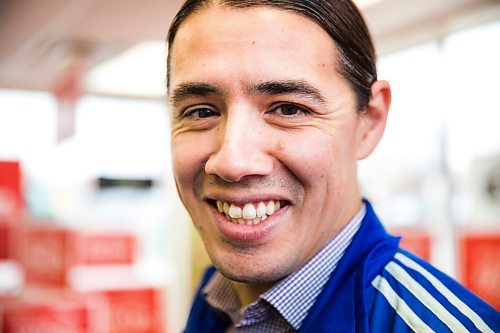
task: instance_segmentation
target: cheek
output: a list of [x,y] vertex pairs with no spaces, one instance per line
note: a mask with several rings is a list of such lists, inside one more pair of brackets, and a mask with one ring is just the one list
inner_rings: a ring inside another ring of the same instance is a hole
[[340,138],[336,139],[326,133],[315,133],[301,137],[297,137],[293,140],[278,140],[275,146],[276,156],[287,169],[306,187],[317,189],[335,187],[343,182],[347,182],[355,168],[356,162],[354,151],[354,146],[350,139]]
[[305,186],[316,186],[328,177],[331,170],[332,150],[329,146],[331,144],[318,139],[322,136],[312,136],[317,139],[312,141],[304,140],[310,136],[301,138],[296,138],[293,140],[278,140],[275,146],[275,156],[283,165],[287,169]]
[[193,155],[187,153],[187,150],[178,141],[172,141],[172,160],[174,175],[178,183],[182,183],[183,181],[189,173],[189,166],[193,164],[191,160]]
[[174,175],[178,186],[181,190],[185,190],[187,186],[191,187],[196,177],[203,168],[204,162],[206,160],[207,150],[203,141],[196,140],[196,139],[189,135],[184,134],[176,137],[172,137],[172,159]]

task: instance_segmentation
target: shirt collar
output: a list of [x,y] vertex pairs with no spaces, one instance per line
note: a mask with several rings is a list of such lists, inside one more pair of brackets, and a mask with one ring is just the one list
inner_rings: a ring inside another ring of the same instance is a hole
[[238,322],[239,320],[240,308],[241,304],[238,296],[230,280],[221,275],[217,270],[202,291],[207,302],[214,308],[227,314],[231,318],[233,323]]

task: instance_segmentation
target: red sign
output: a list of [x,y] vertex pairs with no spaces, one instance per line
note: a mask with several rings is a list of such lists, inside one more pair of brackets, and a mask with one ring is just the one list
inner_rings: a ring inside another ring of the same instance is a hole
[[500,230],[481,234],[473,233],[461,235],[460,243],[461,267],[461,274],[464,285],[498,310],[500,310]]
[[104,233],[83,233],[79,232],[74,235],[75,252],[74,255],[73,263],[79,265],[121,264],[131,264],[134,262],[137,245],[136,238],[130,234]]
[[16,255],[25,271],[26,282],[56,286],[64,286],[66,283],[66,276],[70,263],[69,243],[70,235],[68,231],[55,227],[29,226],[19,230],[18,238],[16,244]]
[[135,289],[127,290],[105,291],[101,294],[107,298],[109,307],[109,326],[108,333],[164,333],[164,319],[165,314],[162,299],[161,291],[153,288],[147,288],[145,289]]
[[[70,231],[56,226],[40,226],[29,224],[20,229],[17,237],[16,248],[16,257],[24,268],[27,282],[60,287],[66,286],[68,273],[71,268],[77,265],[114,265],[119,264],[124,265],[133,264],[135,256],[137,242],[135,236],[128,234],[102,233],[83,233]],[[2,233],[0,228],[0,238]]]

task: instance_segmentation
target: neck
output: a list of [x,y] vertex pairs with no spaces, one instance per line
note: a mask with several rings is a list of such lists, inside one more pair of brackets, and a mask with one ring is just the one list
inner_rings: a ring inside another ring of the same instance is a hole
[[233,281],[233,284],[236,291],[240,300],[241,305],[241,309],[245,308],[250,304],[258,300],[259,296],[261,295],[271,288],[275,283],[275,282],[264,283],[258,284],[237,282]]

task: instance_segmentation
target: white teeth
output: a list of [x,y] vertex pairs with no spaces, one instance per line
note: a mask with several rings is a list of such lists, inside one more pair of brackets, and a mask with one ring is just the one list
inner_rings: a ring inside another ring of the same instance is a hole
[[229,208],[229,210],[228,215],[232,218],[238,219],[242,217],[242,210],[240,207],[233,204],[231,204]]
[[251,203],[247,203],[244,207],[242,213],[243,218],[249,220],[255,219],[257,215],[255,207]]
[[265,214],[266,216],[266,206],[263,202],[259,202],[258,206],[257,207],[256,214],[259,218],[264,216]]
[[269,201],[267,205],[266,206],[266,214],[270,216],[271,215],[275,212],[275,205],[274,201]]
[[219,212],[224,214],[226,219],[234,224],[249,225],[257,225],[264,221],[281,208],[280,201],[270,201],[266,204],[261,201],[257,203],[247,203],[242,207],[236,204],[230,204],[227,202],[217,200],[216,205]]

